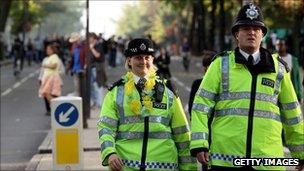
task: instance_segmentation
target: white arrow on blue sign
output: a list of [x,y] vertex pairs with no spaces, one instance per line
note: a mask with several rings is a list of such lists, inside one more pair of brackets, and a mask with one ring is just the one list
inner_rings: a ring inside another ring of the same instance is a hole
[[54,116],[55,114],[55,119],[60,125],[65,126],[70,126],[74,124],[75,124],[78,119],[79,115],[79,113],[77,109],[73,104],[69,103],[63,103],[59,105],[58,105],[55,111]]

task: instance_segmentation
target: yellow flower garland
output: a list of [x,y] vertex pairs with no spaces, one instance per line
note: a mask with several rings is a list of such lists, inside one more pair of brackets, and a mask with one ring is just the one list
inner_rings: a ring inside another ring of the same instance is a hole
[[136,90],[135,83],[133,78],[133,74],[131,72],[127,72],[127,73],[123,78],[123,79],[125,83],[125,91],[126,95],[130,97],[130,105],[131,111],[138,115],[139,114],[145,115],[150,114],[153,108],[153,93],[154,93],[153,89],[156,83],[155,81],[157,76],[155,70],[152,70],[148,76],[148,79],[145,85],[141,95],[142,95],[142,105],[141,102],[137,99],[136,99],[132,96],[132,92]]
[[137,100],[133,100],[135,99],[131,100],[130,105],[131,110],[136,114],[139,114],[141,110],[141,105],[139,101]]

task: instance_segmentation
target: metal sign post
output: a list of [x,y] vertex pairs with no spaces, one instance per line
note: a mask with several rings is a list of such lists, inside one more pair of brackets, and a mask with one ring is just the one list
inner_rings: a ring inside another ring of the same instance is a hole
[[53,157],[53,170],[83,170],[83,139],[82,108],[82,97],[60,97],[52,99],[51,103],[52,131],[52,135],[53,145],[52,149]]

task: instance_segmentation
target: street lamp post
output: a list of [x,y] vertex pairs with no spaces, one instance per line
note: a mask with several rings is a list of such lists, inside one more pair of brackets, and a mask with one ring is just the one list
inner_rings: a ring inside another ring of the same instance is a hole
[[86,44],[85,48],[86,56],[85,54],[86,60],[85,77],[84,82],[85,80],[83,99],[83,104],[84,120],[83,124],[84,128],[87,128],[87,120],[90,116],[90,86],[91,88],[90,81],[91,73],[90,64],[90,60],[88,57],[89,44],[88,40],[89,28],[89,0],[86,0]]
[[27,0],[23,0],[23,16],[22,31],[22,41],[23,41],[22,43],[23,49],[21,53],[20,66],[20,72],[23,68],[24,58],[25,52],[24,54],[25,42],[25,36],[26,32],[28,29],[28,17],[29,13],[28,15],[29,1]]

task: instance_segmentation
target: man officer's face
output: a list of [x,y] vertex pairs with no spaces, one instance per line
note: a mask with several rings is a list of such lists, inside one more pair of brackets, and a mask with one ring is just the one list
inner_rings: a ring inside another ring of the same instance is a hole
[[263,37],[263,33],[260,27],[256,26],[240,26],[238,30],[235,35],[238,43],[238,47],[250,54],[251,54],[257,51],[260,47],[261,41]]

